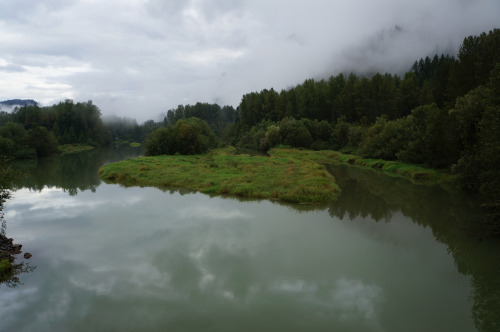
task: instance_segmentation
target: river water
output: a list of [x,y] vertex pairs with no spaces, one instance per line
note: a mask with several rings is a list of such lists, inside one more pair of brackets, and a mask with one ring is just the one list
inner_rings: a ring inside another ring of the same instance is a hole
[[102,183],[95,173],[102,164],[134,156],[138,150],[99,150],[16,165],[28,175],[22,179],[6,207],[7,235],[23,245],[23,251],[34,255],[29,261],[19,256],[18,261],[29,265],[33,271],[19,275],[20,284],[0,286],[0,331],[477,331],[495,331],[499,329],[499,265],[500,245],[495,239],[480,239],[473,227],[482,217],[461,194],[447,192],[438,186],[414,185],[405,180],[344,166],[330,167],[344,191],[338,201],[326,207],[282,205],[268,201],[241,201],[229,198],[213,197],[187,191],[164,191],[154,188],[124,187]]

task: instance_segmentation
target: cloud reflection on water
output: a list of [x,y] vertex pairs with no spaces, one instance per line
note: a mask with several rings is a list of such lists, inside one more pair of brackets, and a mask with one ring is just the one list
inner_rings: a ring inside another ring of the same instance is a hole
[[[33,285],[31,293],[0,293],[2,303],[13,296],[19,305],[11,307],[7,321],[5,312],[0,312],[0,329],[27,331],[50,329],[90,330],[112,328],[140,329],[141,315],[147,315],[150,327],[167,326],[195,330],[188,321],[209,322],[220,328],[238,326],[252,330],[261,329],[276,321],[277,317],[289,317],[282,324],[288,330],[304,330],[307,320],[316,319],[318,326],[345,329],[361,325],[368,331],[377,331],[394,306],[407,297],[420,304],[425,303],[431,310],[460,298],[462,294],[451,293],[432,304],[427,303],[429,294],[435,294],[448,286],[448,270],[455,270],[451,259],[436,245],[430,230],[425,230],[400,216],[401,221],[378,225],[389,230],[383,238],[372,227],[377,224],[359,220],[344,223],[332,218],[324,211],[305,214],[267,202],[253,202],[243,203],[195,194],[183,195],[165,193],[153,188],[125,188],[103,184],[96,193],[82,192],[75,198],[53,187],[39,192],[20,191],[8,208],[17,212],[10,215],[15,237],[29,237],[23,245],[36,253],[32,259],[38,269],[23,280],[28,285]],[[399,268],[398,280],[413,280],[417,285],[423,282],[421,291],[407,291],[408,283],[393,282],[395,265]],[[409,238],[415,233],[422,241],[402,243],[401,234]],[[118,317],[127,315],[127,321],[110,322],[108,317]],[[467,283],[459,278],[457,286],[468,290]],[[423,310],[420,328],[425,326],[427,312]],[[403,321],[416,314],[408,312],[399,319]],[[67,208],[73,211],[65,216],[58,213]],[[394,231],[406,227],[416,230],[406,232]],[[457,315],[467,313],[469,308],[465,306]],[[259,323],[252,321],[252,317],[260,317]]]

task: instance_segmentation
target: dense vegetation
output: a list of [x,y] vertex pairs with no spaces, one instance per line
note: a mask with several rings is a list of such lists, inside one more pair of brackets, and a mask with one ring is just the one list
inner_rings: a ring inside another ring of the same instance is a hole
[[406,162],[451,171],[457,175],[460,185],[467,191],[481,194],[485,206],[496,214],[495,219],[499,221],[500,199],[500,106],[500,30],[465,38],[456,58],[444,55],[418,60],[402,79],[397,76],[376,74],[370,77],[361,77],[351,74],[346,78],[343,74],[320,81],[308,80],[294,88],[277,93],[273,89],[244,95],[238,110],[237,135],[234,144],[250,148],[266,150],[280,144],[315,149],[333,149],[357,154],[364,158],[376,158]]
[[284,146],[317,150],[334,150],[354,154],[366,159],[379,159],[414,164],[455,173],[461,187],[482,197],[484,207],[491,210],[499,222],[500,206],[500,111],[500,30],[496,30],[465,38],[456,56],[437,55],[420,59],[401,77],[397,75],[376,73],[367,76],[339,74],[323,80],[309,79],[294,87],[278,92],[271,88],[245,94],[236,111],[230,106],[202,103],[177,107],[168,111],[162,124],[151,120],[139,126],[133,119],[117,118],[104,124],[100,117],[99,109],[91,103],[75,103],[67,101],[46,108],[30,105],[15,109],[12,113],[0,112],[0,155],[18,158],[30,158],[52,155],[60,144],[79,143],[96,146],[119,140],[139,142],[145,140],[146,154],[197,154],[221,144],[227,144],[264,153],[274,147]]
[[0,155],[18,159],[24,159],[48,156],[58,152],[58,145],[63,144],[85,144],[93,146],[101,146],[111,142],[111,134],[102,123],[100,110],[91,101],[84,103],[74,103],[70,99],[49,107],[40,107],[36,105],[30,105],[15,109],[10,113],[0,112]]
[[[499,221],[500,201],[500,134],[500,30],[496,29],[478,36],[470,36],[464,39],[456,58],[449,55],[437,55],[418,60],[402,78],[396,75],[376,73],[370,76],[359,76],[355,74],[333,76],[326,80],[307,80],[295,87],[278,92],[273,89],[245,94],[236,112],[235,122],[231,123],[229,116],[216,133],[224,142],[246,149],[265,151],[280,145],[318,150],[329,149],[356,154],[364,158],[392,160],[450,171],[456,174],[460,186],[469,192],[480,194],[486,207],[496,214],[495,219]],[[192,107],[179,107],[168,112],[166,123],[168,127],[185,117],[196,116],[211,122],[221,112],[195,113]]]
[[236,112],[232,106],[225,106],[221,107],[217,104],[201,103],[199,102],[194,105],[180,105],[175,109],[168,110],[167,115],[164,119],[164,123],[168,125],[175,125],[176,122],[182,119],[187,118],[195,117],[204,121],[208,124],[211,130],[223,141],[227,143],[227,141],[232,134],[231,132],[232,124],[234,124],[236,119]]
[[203,153],[217,146],[217,138],[206,122],[195,117],[178,120],[173,126],[163,127],[151,133],[147,138],[145,142],[145,155],[182,154],[186,155]]

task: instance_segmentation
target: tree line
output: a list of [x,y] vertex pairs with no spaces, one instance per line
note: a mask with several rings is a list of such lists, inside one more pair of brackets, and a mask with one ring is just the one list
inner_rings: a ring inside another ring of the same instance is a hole
[[222,107],[217,104],[203,103],[199,102],[194,105],[179,105],[177,108],[168,110],[164,120],[164,125],[175,125],[178,120],[195,117],[206,122],[212,131],[219,137],[223,139],[231,135],[228,131],[230,125],[234,124],[236,120],[236,110],[231,106],[226,105]]
[[[309,79],[294,87],[278,92],[271,88],[245,94],[235,112],[234,121],[232,115],[224,118],[221,107],[199,103],[194,106],[181,106],[167,113],[165,125],[171,126],[181,119],[196,117],[206,121],[223,142],[245,148],[264,151],[279,145],[316,149],[332,149],[358,154],[366,158],[376,158],[401,161],[455,172],[461,186],[468,191],[481,194],[486,206],[496,211],[500,210],[500,131],[500,29],[495,30],[465,38],[456,57],[442,54],[417,60],[402,78],[396,75],[377,73],[369,77],[354,74],[333,76],[326,80]],[[150,145],[160,144],[160,140],[151,139]],[[218,127],[214,126],[215,119],[223,119]]]
[[68,100],[49,107],[30,105],[15,109],[12,113],[0,112],[0,155],[21,158],[43,157],[56,152],[58,144],[80,143],[98,146],[117,140],[145,141],[145,154],[201,153],[222,143],[264,152],[279,145],[312,149],[332,149],[360,155],[366,158],[377,158],[400,161],[448,170],[456,174],[461,186],[468,191],[481,194],[487,207],[500,212],[500,109],[500,30],[496,29],[476,36],[465,37],[456,57],[442,54],[420,59],[402,76],[377,73],[367,76],[339,74],[328,79],[317,80],[309,79],[294,87],[277,92],[273,88],[245,94],[236,110],[231,106],[203,103],[184,105],[168,110],[162,123],[151,120],[139,125],[133,119],[117,118],[103,122],[100,111],[92,102],[78,103]]
[[75,103],[70,99],[48,107],[40,107],[36,105],[30,105],[16,108],[10,113],[0,112],[0,155],[18,159],[24,159],[42,157],[57,153],[59,144],[71,144],[78,143],[99,146],[111,143],[111,133],[103,124],[99,108],[90,101],[82,103]]

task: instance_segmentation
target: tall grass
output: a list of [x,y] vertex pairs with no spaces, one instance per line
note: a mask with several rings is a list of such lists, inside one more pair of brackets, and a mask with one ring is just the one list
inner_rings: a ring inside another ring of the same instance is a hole
[[427,168],[419,165],[408,164],[398,161],[390,161],[379,159],[364,159],[357,155],[347,154],[336,151],[327,150],[321,151],[302,150],[292,149],[274,149],[269,152],[275,156],[292,156],[297,159],[302,160],[314,161],[324,165],[339,163],[347,164],[359,167],[381,171],[388,175],[401,177],[410,179],[413,183],[430,184],[441,184],[455,186],[455,176],[446,171]]
[[262,156],[236,155],[232,148],[214,150],[208,154],[186,156],[182,155],[145,157],[128,160],[104,166],[99,171],[99,175],[107,182],[119,183],[126,186],[153,186],[169,189],[190,189],[213,195],[226,195],[259,199],[267,199],[286,202],[299,203],[322,203],[334,201],[340,191],[333,176],[327,172],[325,168],[314,160],[307,160],[299,155],[297,159],[292,150],[285,152],[278,150],[270,152],[270,157]]

